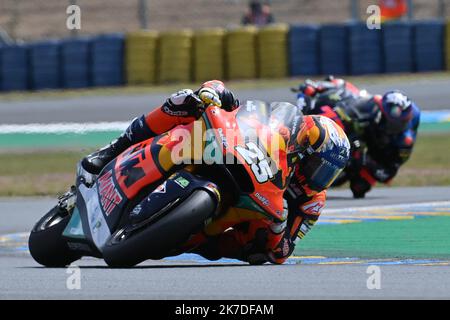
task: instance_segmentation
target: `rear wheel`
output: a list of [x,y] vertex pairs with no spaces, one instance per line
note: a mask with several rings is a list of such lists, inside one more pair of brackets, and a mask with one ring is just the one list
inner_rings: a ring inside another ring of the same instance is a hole
[[36,262],[47,267],[63,267],[68,265],[72,262],[82,257],[79,254],[75,253],[69,249],[67,242],[63,239],[62,234],[70,219],[70,215],[66,210],[62,209],[58,206],[57,205],[38,221],[31,232],[28,243],[30,253]]
[[113,233],[103,248],[103,256],[107,264],[112,267],[131,267],[147,259],[160,259],[179,246],[188,239],[189,236],[200,229],[208,218],[212,217],[216,209],[216,201],[207,191],[201,190],[196,190],[190,196],[161,218],[154,223],[139,229],[135,230],[125,227],[120,229]]

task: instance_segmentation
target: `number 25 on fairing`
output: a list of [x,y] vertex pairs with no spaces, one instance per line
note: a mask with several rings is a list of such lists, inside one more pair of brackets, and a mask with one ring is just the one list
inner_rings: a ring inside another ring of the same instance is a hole
[[243,157],[247,164],[251,165],[252,171],[258,183],[263,183],[273,178],[274,174],[272,171],[269,163],[270,159],[267,159],[263,152],[262,152],[254,142],[249,142],[246,144],[246,148],[239,146],[236,147],[236,151]]

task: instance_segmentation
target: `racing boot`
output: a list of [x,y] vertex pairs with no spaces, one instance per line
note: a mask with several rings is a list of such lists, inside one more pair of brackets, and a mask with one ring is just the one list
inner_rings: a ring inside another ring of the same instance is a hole
[[129,139],[125,135],[121,135],[121,136],[114,140],[106,146],[88,155],[82,159],[82,165],[85,170],[92,174],[98,175],[101,171],[107,164],[130,146],[132,145]]
[[148,127],[145,122],[145,115],[139,118],[135,118],[126,130],[116,139],[106,146],[84,157],[81,162],[83,169],[92,174],[98,175],[106,165],[129,147],[137,143],[150,138],[156,136]]
[[360,177],[354,177],[350,182],[350,188],[352,192],[355,199],[361,199],[365,198],[366,193],[370,191],[372,186],[371,185],[371,184],[364,179]]

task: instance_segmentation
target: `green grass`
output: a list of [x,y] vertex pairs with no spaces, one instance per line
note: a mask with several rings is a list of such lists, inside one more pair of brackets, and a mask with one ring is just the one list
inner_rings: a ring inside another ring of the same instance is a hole
[[0,184],[0,196],[33,196],[54,195],[63,193],[74,183],[76,167],[77,162],[81,159],[85,152],[75,151],[47,151],[45,152],[32,152],[5,154],[0,154]]
[[437,217],[417,218],[410,220],[368,222],[334,225],[318,225],[296,246],[295,255],[321,255],[329,257],[388,258],[437,258],[446,259],[450,258],[450,235],[448,231],[450,226],[450,217]]
[[393,182],[393,186],[416,186],[439,185],[450,185],[450,159],[449,155],[450,147],[450,134],[443,134],[438,133],[434,134],[419,135],[412,155],[408,162],[400,168],[398,175]]
[[[91,150],[81,150],[63,151],[47,150],[45,151],[15,151],[11,153],[0,153],[0,196],[22,196],[53,195],[64,192],[74,182],[76,163]],[[420,135],[411,158],[401,169],[393,184],[395,186],[416,186],[439,185],[450,185],[450,160],[449,156],[450,144],[450,134],[437,134]]]
[[[117,95],[131,95],[140,94],[163,93],[175,91],[185,87],[192,88],[197,87],[200,83],[178,83],[174,84],[165,84],[153,85],[131,86],[93,88],[70,90],[23,91],[0,94],[0,101],[32,100],[37,99],[74,98],[82,96]],[[390,83],[424,80],[431,80],[448,79],[450,72],[432,72],[434,73],[406,74],[386,74],[358,76],[352,76],[344,77],[349,81],[358,83],[362,87],[367,84]],[[294,87],[305,80],[305,77],[296,77],[294,78],[270,79],[238,80],[234,80],[226,81],[228,87],[233,90],[244,89],[258,89],[290,87]],[[323,76],[311,77],[318,80]]]

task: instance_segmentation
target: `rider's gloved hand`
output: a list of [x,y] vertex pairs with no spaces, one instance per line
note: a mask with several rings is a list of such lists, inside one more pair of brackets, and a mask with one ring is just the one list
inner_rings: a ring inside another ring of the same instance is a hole
[[295,244],[288,233],[286,233],[278,244],[276,248],[275,249],[268,253],[268,261],[274,264],[277,264],[282,263],[290,256],[291,256],[295,248]]
[[317,93],[317,83],[314,81],[310,79],[306,79],[304,83],[299,86],[298,91],[299,92],[300,92],[307,96],[312,97]]
[[262,264],[268,262],[275,264],[280,264],[284,262],[293,252],[295,247],[294,243],[290,237],[289,233],[285,233],[281,240],[275,248],[271,250],[267,250],[266,246],[267,238],[267,230],[259,230],[252,244],[243,249],[246,250],[246,256],[244,260],[248,262],[253,265],[257,265]]
[[201,88],[198,93],[198,96],[200,99],[206,106],[213,105],[220,107],[222,106],[222,103],[218,93],[214,90],[210,88],[206,87],[205,88]]
[[241,251],[241,260],[246,261],[253,265],[257,265],[262,264],[269,261],[267,254],[266,246],[268,237],[268,230],[264,229],[259,229],[256,233],[254,239],[243,247]]
[[184,89],[173,94],[169,97],[163,105],[162,110],[165,113],[172,116],[183,117],[193,117],[198,118],[204,110],[204,103],[192,90],[188,89]]

